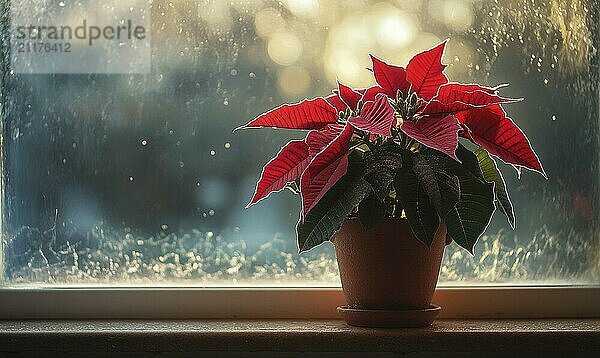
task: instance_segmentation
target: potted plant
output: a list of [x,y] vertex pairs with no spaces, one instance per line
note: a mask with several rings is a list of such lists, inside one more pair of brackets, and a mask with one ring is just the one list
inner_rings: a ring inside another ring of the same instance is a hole
[[[388,64],[372,56],[372,70],[377,86],[356,90],[342,84],[327,97],[304,100],[295,104],[285,104],[259,116],[240,128],[269,127],[308,130],[305,140],[292,140],[265,166],[248,207],[265,198],[271,193],[287,188],[301,195],[302,205],[297,231],[299,252],[304,252],[331,239],[335,248],[346,305],[337,309],[349,324],[366,326],[415,326],[430,325],[440,308],[431,304],[445,245],[453,241],[471,253],[475,244],[488,225],[497,205],[514,228],[515,216],[503,177],[496,164],[495,156],[519,171],[526,168],[544,175],[544,171],[526,136],[506,114],[501,105],[521,100],[499,96],[499,87],[486,87],[476,84],[450,83],[443,72],[446,66],[441,63],[446,41],[413,57],[405,68]],[[459,136],[471,142],[470,149],[459,142]]]

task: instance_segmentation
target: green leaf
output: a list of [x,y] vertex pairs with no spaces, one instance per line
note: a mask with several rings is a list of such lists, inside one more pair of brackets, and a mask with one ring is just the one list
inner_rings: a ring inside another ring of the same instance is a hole
[[489,183],[485,181],[477,156],[460,144],[456,152],[461,163],[449,159],[439,152],[427,151],[426,153],[440,158],[445,168],[448,168],[450,173],[458,177],[460,188],[460,198],[456,205],[445,218],[449,236],[460,246],[473,253],[473,248],[479,238],[488,226],[495,209],[494,201],[494,183]]
[[[337,232],[348,215],[372,192],[381,202],[388,196],[390,185],[402,164],[402,148],[394,143],[386,143],[372,152],[366,153],[362,164],[356,163],[358,159],[351,155],[351,162],[347,174],[331,188],[313,209],[297,225],[298,244],[300,252],[306,251],[328,240]],[[384,214],[374,213],[378,215],[385,215],[385,207],[381,205]],[[362,220],[369,221],[363,214]],[[375,220],[377,216],[371,219]],[[381,217],[374,222],[376,223]]]
[[366,153],[362,163],[355,163],[360,160],[352,154],[348,173],[337,182],[324,196],[319,202],[297,225],[297,234],[299,251],[304,252],[330,239],[339,229],[346,218],[372,191],[381,202],[388,196],[390,185],[402,163],[402,148],[394,143],[386,143],[372,152]]
[[365,172],[364,177],[366,181],[370,183],[376,196],[378,197],[380,201],[384,201],[386,197],[388,197],[390,186],[402,164],[402,148],[398,145],[392,142],[383,145],[372,152],[366,153],[364,158]]
[[405,212],[407,219],[416,238],[429,246],[432,242],[439,226],[440,221],[437,212],[426,193],[414,170],[413,153],[406,150],[403,157],[403,163],[402,167],[398,173],[395,182],[396,188],[396,192]]
[[300,194],[299,178],[294,181],[290,182],[286,184],[285,188],[286,188],[292,192],[293,194],[298,195]]
[[386,215],[386,211],[385,204],[378,199],[375,195],[371,194],[361,202],[358,208],[358,216],[360,221],[362,225],[367,231],[371,229],[376,226],[379,221]]
[[471,151],[466,148],[460,143],[456,151],[456,155],[462,163],[462,165],[459,163],[452,163],[455,170],[462,171],[467,170],[477,178],[481,180],[485,180],[481,169],[479,163],[477,156]]
[[371,193],[372,189],[371,185],[363,178],[364,171],[361,169],[356,170],[351,166],[348,170],[347,174],[339,180],[307,214],[304,218],[301,218],[297,225],[297,236],[299,252],[307,251],[320,244],[329,240],[340,228],[342,224],[347,217],[362,201],[365,197]]
[[472,175],[459,175],[460,185],[460,200],[446,217],[447,231],[451,238],[460,246],[464,248],[472,254],[474,246],[479,238],[488,226],[495,209],[494,202],[494,184],[483,182]]
[[445,218],[446,216],[459,200],[460,190],[458,176],[450,174],[450,168],[444,162],[448,163],[449,161],[441,157],[430,155],[417,154],[413,156],[413,169],[416,176],[437,212],[441,218]]
[[482,148],[478,148],[475,152],[485,181],[495,183],[494,190],[496,198],[499,202],[501,211],[506,215],[509,223],[514,230],[515,227],[515,216],[513,206],[508,194],[508,193],[504,179],[496,164],[495,160]]

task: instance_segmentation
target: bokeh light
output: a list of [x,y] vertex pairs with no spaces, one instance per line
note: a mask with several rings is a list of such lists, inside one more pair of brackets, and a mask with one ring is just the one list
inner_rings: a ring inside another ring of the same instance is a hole
[[377,41],[380,46],[385,49],[390,49],[397,50],[409,44],[414,38],[418,30],[415,19],[406,13],[390,5],[385,6],[379,6],[371,14],[372,19],[371,22],[377,33]]
[[312,17],[316,16],[319,10],[319,0],[286,0],[285,3],[289,9],[294,15],[304,17]]
[[281,69],[278,74],[278,86],[282,93],[289,97],[294,98],[306,94],[310,87],[311,83],[311,77],[309,73],[305,68],[297,66],[289,66]]
[[279,31],[272,35],[272,36],[268,41],[267,49],[269,57],[276,63],[283,66],[294,64],[299,59],[302,54],[303,47],[302,43],[295,34],[285,31]]
[[473,13],[470,4],[465,1],[459,0],[451,0],[449,1],[444,1],[443,10],[443,14],[444,22],[449,29],[455,32],[461,32],[466,31],[472,27],[473,21]]
[[285,28],[286,26],[286,21],[282,16],[280,12],[273,8],[269,7],[259,11],[256,15],[254,21],[256,32],[259,36],[265,37],[269,37],[276,32]]

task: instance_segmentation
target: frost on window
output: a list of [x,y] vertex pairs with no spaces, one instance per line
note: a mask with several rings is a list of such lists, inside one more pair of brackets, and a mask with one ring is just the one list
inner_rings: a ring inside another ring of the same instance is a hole
[[[508,113],[531,138],[550,179],[524,172],[519,179],[512,167],[502,167],[517,212],[517,229],[513,232],[503,216],[497,214],[472,256],[454,245],[447,248],[440,277],[444,284],[549,283],[600,283],[600,158],[598,4],[595,0],[547,1],[412,0],[368,1],[299,0],[159,1],[151,2],[152,64],[151,74],[19,74],[11,71],[7,37],[3,36],[1,104],[2,116],[2,274],[7,284],[339,285],[337,266],[330,243],[300,256],[296,254],[294,226],[298,218],[299,200],[288,192],[279,193],[248,210],[244,210],[262,165],[289,139],[300,135],[293,132],[248,131],[232,135],[231,128],[280,103],[328,93],[337,80],[358,87],[372,84],[367,68],[370,52],[394,63],[404,63],[416,52],[450,37],[445,59],[448,76],[455,81],[495,84],[510,82],[505,94],[527,100],[511,106]],[[7,1],[2,1],[2,31],[6,32],[10,21]]]

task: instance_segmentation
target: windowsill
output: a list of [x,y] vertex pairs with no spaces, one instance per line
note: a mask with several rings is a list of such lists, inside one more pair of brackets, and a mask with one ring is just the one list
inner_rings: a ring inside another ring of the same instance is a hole
[[0,352],[108,352],[183,352],[216,351],[345,352],[373,351],[390,352],[517,352],[600,351],[600,319],[504,319],[500,320],[437,320],[432,327],[415,329],[367,329],[350,327],[342,321],[328,320],[190,320],[183,321],[155,320],[86,320],[72,321],[62,320],[0,321]]

